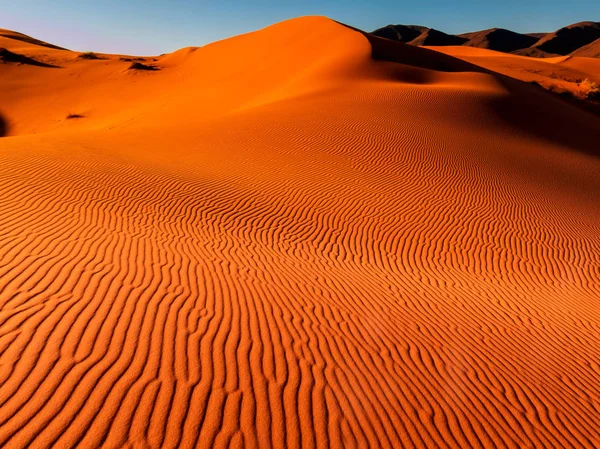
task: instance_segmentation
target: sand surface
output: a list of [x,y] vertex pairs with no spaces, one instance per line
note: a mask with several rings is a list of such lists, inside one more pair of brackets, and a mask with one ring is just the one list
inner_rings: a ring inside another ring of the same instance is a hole
[[509,76],[530,83],[536,83],[545,88],[557,93],[567,93],[577,97],[585,91],[581,83],[586,79],[600,85],[600,59],[585,57],[561,56],[550,58],[538,58],[522,56],[497,52],[485,49],[461,47],[454,46],[452,47],[428,47],[432,49],[459,58],[495,72]]
[[384,43],[324,18],[308,16],[218,43],[143,60],[157,71],[128,70],[131,63],[111,54],[89,61],[76,53],[0,36],[0,46],[57,68],[20,64],[0,64],[0,111],[7,133],[0,146],[0,448],[203,448],[600,447],[600,118],[518,79],[500,64],[564,68],[599,78],[600,69],[585,59],[541,62],[469,47],[451,56],[421,48]]

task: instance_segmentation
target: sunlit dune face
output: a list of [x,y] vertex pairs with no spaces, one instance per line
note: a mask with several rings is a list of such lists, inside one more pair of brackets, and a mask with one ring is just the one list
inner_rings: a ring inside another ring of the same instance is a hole
[[572,77],[598,79],[600,67],[587,59],[537,60],[467,47],[423,48],[381,41],[322,17],[307,17],[199,48],[187,48],[164,56],[86,55],[0,36],[0,47],[46,65],[3,63],[0,67],[0,320],[0,447],[206,448],[591,447],[600,445],[599,381],[600,336],[600,206],[600,117],[529,82],[551,79],[567,84]]

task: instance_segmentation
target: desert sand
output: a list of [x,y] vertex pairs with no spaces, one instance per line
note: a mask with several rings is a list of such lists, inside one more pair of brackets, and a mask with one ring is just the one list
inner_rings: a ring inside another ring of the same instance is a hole
[[138,62],[155,70],[130,69],[133,57],[97,54],[97,59],[0,32],[0,48],[40,63],[0,63],[0,112],[4,130],[0,145],[0,448],[200,448],[599,447],[600,439],[600,117],[525,81],[522,74],[600,77],[599,61],[577,57],[541,61],[470,47],[445,47],[445,53],[374,38],[323,17],[305,17],[199,48],[188,48]]

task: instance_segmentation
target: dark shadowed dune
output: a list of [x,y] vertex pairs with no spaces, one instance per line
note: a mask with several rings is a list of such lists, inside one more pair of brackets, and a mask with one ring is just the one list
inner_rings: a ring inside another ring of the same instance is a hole
[[375,60],[391,62],[420,68],[434,71],[449,72],[474,72],[489,73],[489,71],[476,65],[445,54],[424,48],[417,48],[414,46],[401,45],[397,42],[376,36],[369,33],[364,33],[371,47],[372,55]]
[[504,52],[510,52],[531,46],[537,42],[539,38],[528,35],[518,33],[508,30],[500,28],[492,29],[458,35],[468,40],[463,45],[487,49]]
[[426,27],[415,25],[387,25],[387,26],[379,29],[372,32],[373,35],[400,42],[407,43],[417,38],[424,32],[429,29]]
[[0,113],[0,138],[6,136],[8,133],[8,126],[6,121],[2,116]]
[[533,37],[539,40],[549,34],[550,33],[541,32],[539,33],[525,33],[525,35]]
[[468,40],[459,36],[451,35],[447,34],[441,31],[434,29],[428,29],[419,36],[410,42],[410,44],[420,46],[445,46],[462,45]]
[[584,46],[600,38],[600,22],[582,22],[562,28],[555,32],[549,34],[538,41],[533,47],[546,53],[550,54],[567,55]]
[[573,56],[582,57],[600,58],[600,37],[594,41],[584,46],[579,48],[570,54]]
[[417,46],[436,46],[461,45],[468,40],[458,36],[448,34],[431,28],[415,25],[389,25],[374,31],[370,34],[391,40],[403,43],[408,43]]
[[487,49],[524,56],[544,58],[570,54],[587,45],[591,45],[591,47],[582,51],[578,56],[598,57],[598,52],[591,43],[600,38],[600,22],[581,22],[560,29],[552,33],[528,33],[524,34],[501,28],[495,28],[456,35],[452,35],[433,29],[421,26],[407,25],[390,25],[376,30],[371,34],[396,41],[419,46],[467,46]]
[[534,46],[534,47],[525,48],[511,52],[511,53],[516,55],[529,57],[536,58],[549,58],[553,57],[560,56],[559,54],[555,54],[546,52]]

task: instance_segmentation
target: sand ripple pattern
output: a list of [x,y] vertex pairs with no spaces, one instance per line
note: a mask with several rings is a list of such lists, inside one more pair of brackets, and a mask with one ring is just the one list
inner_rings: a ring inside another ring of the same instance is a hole
[[[117,149],[114,134],[10,138],[1,141],[0,193],[0,447],[7,448],[244,448],[599,447],[600,441],[600,232],[598,160],[502,127],[488,107],[489,93],[447,87],[409,86],[376,83],[256,108],[195,129],[191,138],[182,131],[167,147],[159,134],[139,145],[142,134],[123,135]],[[424,115],[440,126],[421,126]]]

